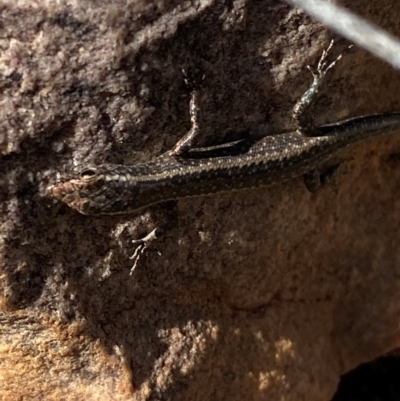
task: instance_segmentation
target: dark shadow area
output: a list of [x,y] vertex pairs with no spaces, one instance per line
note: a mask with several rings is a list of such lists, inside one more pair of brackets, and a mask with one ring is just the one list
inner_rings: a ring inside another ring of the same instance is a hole
[[337,391],[331,401],[398,401],[400,398],[400,352],[397,350],[387,355],[379,358],[371,362],[360,365],[355,369],[342,376]]

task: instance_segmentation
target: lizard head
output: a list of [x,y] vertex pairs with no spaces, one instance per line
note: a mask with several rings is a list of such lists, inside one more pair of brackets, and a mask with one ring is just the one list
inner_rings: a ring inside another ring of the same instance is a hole
[[106,166],[99,166],[97,167],[91,167],[83,169],[78,176],[50,186],[47,189],[47,195],[66,204],[70,207],[85,215],[98,215],[119,214],[121,194],[126,188],[121,182],[121,175],[114,176],[104,172],[107,170]]

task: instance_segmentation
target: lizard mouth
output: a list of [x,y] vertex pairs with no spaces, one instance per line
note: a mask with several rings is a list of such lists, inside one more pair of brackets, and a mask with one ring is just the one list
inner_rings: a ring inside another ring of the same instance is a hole
[[83,214],[91,214],[89,213],[91,202],[84,190],[85,185],[86,183],[81,180],[73,179],[68,181],[49,186],[46,190],[46,195],[62,202],[66,204],[70,207],[74,209]]

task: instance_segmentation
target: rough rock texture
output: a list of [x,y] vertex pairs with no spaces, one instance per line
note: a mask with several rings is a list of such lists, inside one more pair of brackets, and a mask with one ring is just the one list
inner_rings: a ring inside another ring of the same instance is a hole
[[[356,146],[341,166],[336,184],[312,196],[299,179],[251,192],[178,202],[179,226],[142,257],[134,274],[129,276],[135,246],[130,241],[146,233],[162,214],[162,206],[135,216],[88,218],[44,197],[45,186],[86,164],[105,162],[128,163],[146,159],[170,148],[189,128],[188,97],[180,69],[194,63],[205,75],[202,94],[204,143],[220,142],[243,131],[280,132],[293,128],[290,109],[311,81],[305,65],[315,63],[332,34],[303,14],[276,0],[195,1],[65,1],[3,0],[0,4],[0,172],[1,226],[0,399],[81,400],[300,400],[327,401],[334,395],[341,374],[400,346],[400,247],[400,137],[395,135]],[[362,114],[400,110],[400,76],[391,67],[356,48],[337,65],[316,109],[321,123]],[[400,37],[398,0],[368,1],[348,0],[350,8]],[[346,44],[339,39],[339,51]]]

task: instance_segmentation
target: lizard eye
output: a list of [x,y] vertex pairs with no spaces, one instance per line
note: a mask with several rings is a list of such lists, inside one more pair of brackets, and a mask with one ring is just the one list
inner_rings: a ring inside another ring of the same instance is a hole
[[80,174],[80,177],[83,178],[92,177],[92,176],[96,175],[96,171],[95,170],[90,168],[85,168],[87,169],[82,170]]

